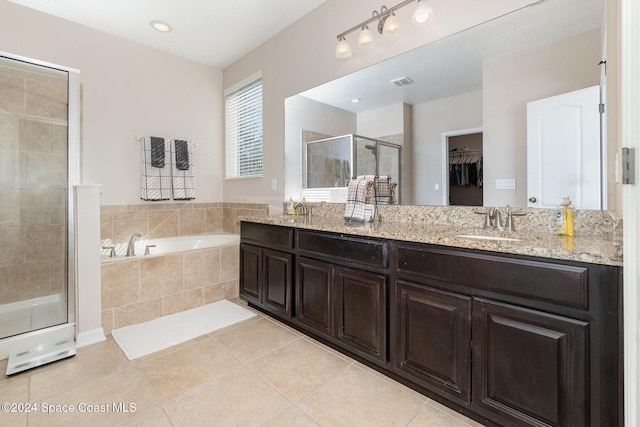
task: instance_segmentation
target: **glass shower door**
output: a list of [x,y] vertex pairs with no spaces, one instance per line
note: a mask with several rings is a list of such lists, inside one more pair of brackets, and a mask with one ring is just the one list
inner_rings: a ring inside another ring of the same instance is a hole
[[68,274],[69,240],[69,169],[68,165],[69,93],[69,72],[6,57],[0,55],[0,339],[68,322],[69,310]]

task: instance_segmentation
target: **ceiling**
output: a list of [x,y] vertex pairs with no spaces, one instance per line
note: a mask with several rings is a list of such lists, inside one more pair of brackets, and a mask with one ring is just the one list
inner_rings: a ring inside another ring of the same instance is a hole
[[[276,34],[324,2],[325,0],[139,0],[9,0],[9,1],[121,37],[218,68],[224,68],[251,51]],[[151,28],[151,20],[161,20],[171,25],[173,32],[161,33]]]
[[[604,0],[544,0],[509,14],[369,67],[301,93],[305,97],[345,110],[357,113],[397,103],[413,105],[482,89],[482,65],[486,60],[541,46],[565,38],[600,28],[603,20]],[[410,77],[415,83],[402,87],[393,86],[389,81],[401,77]],[[357,105],[350,102],[354,97],[362,100]]]

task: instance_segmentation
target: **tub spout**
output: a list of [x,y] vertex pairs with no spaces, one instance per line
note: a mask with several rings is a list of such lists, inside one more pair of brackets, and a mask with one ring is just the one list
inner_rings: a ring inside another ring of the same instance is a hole
[[134,233],[129,240],[127,248],[127,251],[126,256],[135,256],[135,243],[138,238],[142,237],[140,233]]

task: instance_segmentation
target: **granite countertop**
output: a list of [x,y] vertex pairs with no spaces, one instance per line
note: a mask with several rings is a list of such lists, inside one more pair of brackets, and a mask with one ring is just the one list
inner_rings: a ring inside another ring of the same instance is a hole
[[[337,217],[276,215],[266,216],[242,217],[243,221],[312,230],[324,231],[350,235],[438,245],[548,258],[616,266],[622,266],[623,261],[621,243],[613,237],[613,234],[561,236],[548,232],[538,232],[530,230],[518,231],[504,231],[459,225],[383,221],[368,223],[347,223],[342,217]],[[506,240],[493,240],[461,236],[499,237]]]

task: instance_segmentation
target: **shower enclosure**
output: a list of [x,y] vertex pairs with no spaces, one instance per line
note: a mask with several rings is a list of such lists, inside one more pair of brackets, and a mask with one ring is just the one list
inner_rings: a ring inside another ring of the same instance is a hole
[[77,151],[79,130],[78,75],[76,71],[0,52],[0,359],[10,356],[7,373],[13,373],[61,358],[65,352],[75,352],[74,337],[74,315],[75,311],[73,199],[70,192],[73,185],[78,182]]
[[401,195],[401,146],[396,144],[376,139],[353,134],[305,142],[302,157],[302,181],[303,195],[312,197],[316,194],[329,194],[328,189],[346,188],[351,179],[361,175],[391,176],[391,181],[397,182],[396,197],[399,203]]

